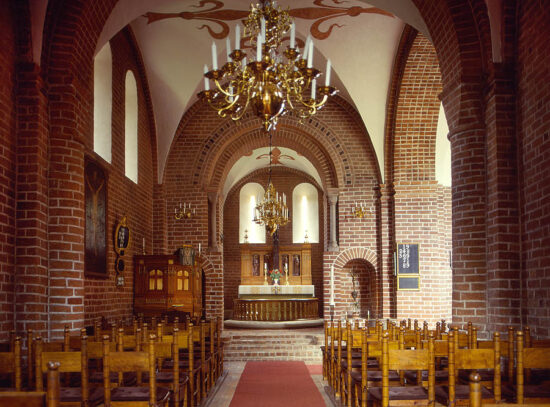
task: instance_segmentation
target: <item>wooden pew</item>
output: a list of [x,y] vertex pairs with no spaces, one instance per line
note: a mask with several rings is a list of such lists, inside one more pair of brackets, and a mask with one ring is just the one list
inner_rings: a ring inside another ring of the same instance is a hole
[[[105,404],[112,407],[157,407],[166,406],[169,400],[170,393],[168,389],[156,386],[156,362],[154,348],[155,335],[151,335],[149,345],[147,351],[111,352],[109,340],[107,336],[104,337],[103,370],[104,384]],[[122,386],[122,382],[113,388],[111,380],[111,371],[118,372],[149,372],[149,386],[145,387],[141,386],[133,387]]]
[[16,337],[13,342],[12,351],[0,352],[0,373],[5,374],[11,374],[11,382],[10,386],[16,391],[22,391],[22,377],[21,354],[21,337]]
[[58,363],[54,362],[48,362],[47,379],[47,391],[22,391],[0,392],[0,407],[59,407],[59,393],[60,387],[59,378]]

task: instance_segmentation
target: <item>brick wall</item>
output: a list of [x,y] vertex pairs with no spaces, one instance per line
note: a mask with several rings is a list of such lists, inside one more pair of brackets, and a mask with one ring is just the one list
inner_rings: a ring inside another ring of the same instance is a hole
[[550,337],[550,202],[548,198],[550,194],[550,130],[550,83],[549,78],[550,54],[548,50],[548,40],[550,33],[550,11],[548,1],[541,2],[522,2],[519,9],[518,41],[517,46],[518,54],[517,77],[518,92],[517,97],[519,114],[518,121],[519,149],[520,165],[523,172],[521,180],[521,189],[523,269],[523,305],[524,323],[531,326],[536,336]]
[[396,296],[396,317],[428,320],[432,324],[441,319],[451,319],[451,274],[450,263],[451,237],[445,220],[452,217],[450,209],[450,188],[439,185],[435,179],[435,141],[440,102],[438,96],[441,91],[441,77],[438,60],[433,46],[422,34],[418,34],[412,43],[401,77],[395,117],[395,126],[393,130],[393,162],[395,243],[419,243],[420,291],[397,291]]
[[[150,126],[151,109],[147,102],[147,87],[142,75],[141,60],[135,50],[131,34],[128,30],[123,30],[110,41],[113,59],[113,105],[112,128],[112,163],[108,164],[91,152],[87,152],[105,167],[108,179],[107,251],[107,263],[108,279],[86,277],[84,284],[85,292],[85,325],[91,324],[96,317],[103,316],[109,319],[117,319],[131,315],[133,311],[133,254],[142,254],[143,238],[148,253],[152,253],[153,241],[153,185],[155,181],[154,160],[151,146],[154,139]],[[125,176],[124,112],[125,88],[125,78],[127,70],[132,70],[136,79],[138,91],[138,183],[136,184]],[[116,287],[114,263],[116,258],[114,250],[113,236],[116,225],[125,214],[127,217],[132,239],[131,244],[124,257],[126,265],[124,288]]]
[[16,141],[14,136],[16,123],[15,118],[15,59],[16,55],[15,42],[15,29],[10,6],[8,2],[1,2],[0,7],[0,45],[2,49],[0,56],[0,142],[1,147],[0,152],[0,231],[0,292],[0,340],[7,340],[9,330],[14,329],[14,292],[15,212],[15,157]]
[[[223,246],[224,272],[224,310],[233,310],[233,299],[237,297],[241,274],[241,246],[239,242],[239,217],[234,215],[239,213],[239,196],[242,186],[250,182],[255,182],[261,185],[267,185],[268,175],[266,170],[262,169],[254,172],[246,177],[234,186],[228,194],[224,204],[223,232],[224,236]],[[324,245],[323,210],[323,192],[318,189],[319,227],[319,243],[312,243],[312,262],[311,267],[312,283],[315,287],[316,297],[323,301],[322,278],[322,254]],[[308,176],[295,170],[275,166],[272,170],[272,181],[278,193],[285,193],[287,197],[287,204],[292,212],[292,192],[298,184],[305,182],[315,185],[314,181]],[[292,245],[292,219],[289,224],[279,229],[279,246]],[[272,236],[266,231],[266,244],[272,244]]]

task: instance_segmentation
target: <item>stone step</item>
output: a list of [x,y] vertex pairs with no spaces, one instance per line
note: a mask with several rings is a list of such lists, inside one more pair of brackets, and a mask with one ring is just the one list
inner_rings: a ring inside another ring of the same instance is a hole
[[322,328],[314,328],[316,329],[298,330],[224,330],[223,335],[223,339],[225,344],[224,353],[226,361],[269,360],[299,360],[311,363],[322,363],[322,356],[320,351],[320,347],[324,342],[324,337]]

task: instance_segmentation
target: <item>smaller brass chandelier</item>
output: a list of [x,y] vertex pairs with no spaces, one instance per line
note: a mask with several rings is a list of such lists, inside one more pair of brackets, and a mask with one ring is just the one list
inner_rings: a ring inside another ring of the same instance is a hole
[[174,216],[176,220],[187,219],[189,219],[194,216],[196,212],[196,208],[192,208],[192,204],[183,203],[183,206],[181,202],[180,201],[179,208],[176,206],[174,209]]
[[[283,11],[275,2],[264,0],[261,4],[251,5],[251,11],[244,23],[244,36],[256,50],[255,60],[250,59],[248,63],[246,53],[241,49],[240,26],[236,26],[235,41],[235,49],[231,51],[231,43],[228,37],[226,42],[227,52],[227,63],[218,69],[216,44],[212,43],[212,70],[204,69],[205,90],[198,94],[199,98],[206,100],[218,113],[221,117],[230,117],[235,121],[241,119],[250,105],[263,122],[264,127],[267,131],[274,129],[280,116],[292,110],[302,120],[315,114],[337,90],[330,85],[331,63],[328,59],[324,86],[317,86],[316,78],[322,73],[313,66],[313,42],[309,36],[305,45],[303,59],[295,42],[295,26],[290,17],[288,11]],[[290,31],[290,43],[284,52],[284,57],[278,52],[285,34]],[[210,80],[215,82],[215,90],[210,90]]]
[[353,216],[357,218],[362,219],[366,217],[371,214],[371,211],[367,208],[366,204],[360,203],[355,202],[355,206],[353,207],[352,208],[352,212]]
[[271,180],[272,162],[272,136],[270,132],[270,150],[269,173],[268,184],[264,194],[263,200],[255,207],[255,215],[253,221],[258,224],[265,226],[272,236],[281,227],[287,225],[290,221],[288,208],[286,202],[286,196],[283,192],[280,197]]

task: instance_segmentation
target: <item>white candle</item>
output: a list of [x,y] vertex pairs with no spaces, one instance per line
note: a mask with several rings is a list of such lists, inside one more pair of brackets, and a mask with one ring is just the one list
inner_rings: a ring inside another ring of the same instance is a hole
[[[205,75],[204,79],[204,85],[206,91],[210,90],[209,81],[209,80]],[[206,74],[208,72],[208,68],[206,64],[204,66],[204,74]]]
[[142,247],[144,251],[145,248],[145,238],[142,238]]
[[199,242],[198,247],[199,255],[201,252],[201,242],[200,244]]
[[257,43],[257,51],[256,49],[257,56],[257,60],[259,63],[262,59],[262,47],[261,34],[258,34]]
[[231,45],[229,36],[227,37],[226,38],[226,46],[227,62],[230,62],[231,58],[230,55],[232,51],[231,50]]
[[290,48],[294,48],[295,46],[295,24],[293,21],[291,25],[290,36]]
[[329,86],[330,85],[331,71],[331,61],[329,58],[327,61],[326,69],[325,86]]
[[262,15],[261,22],[261,34],[262,42],[264,42],[265,44],[266,34],[266,22],[264,17]]
[[311,97],[314,101],[316,97],[316,79],[314,79],[312,80],[311,89]]
[[232,102],[233,102],[234,98],[233,97],[233,86],[229,86],[229,101]]
[[240,49],[240,25],[238,24],[236,25],[235,34],[235,49]]
[[217,56],[217,50],[216,45],[213,41],[212,46],[212,56],[213,66],[213,70],[217,70],[218,69]]
[[310,68],[312,67],[313,61],[313,41],[310,41],[309,46],[307,63],[307,67]]
[[304,48],[304,53],[303,58],[306,59],[307,59],[309,50],[309,45],[311,41],[311,37],[309,34],[307,38],[306,37],[306,42]]

